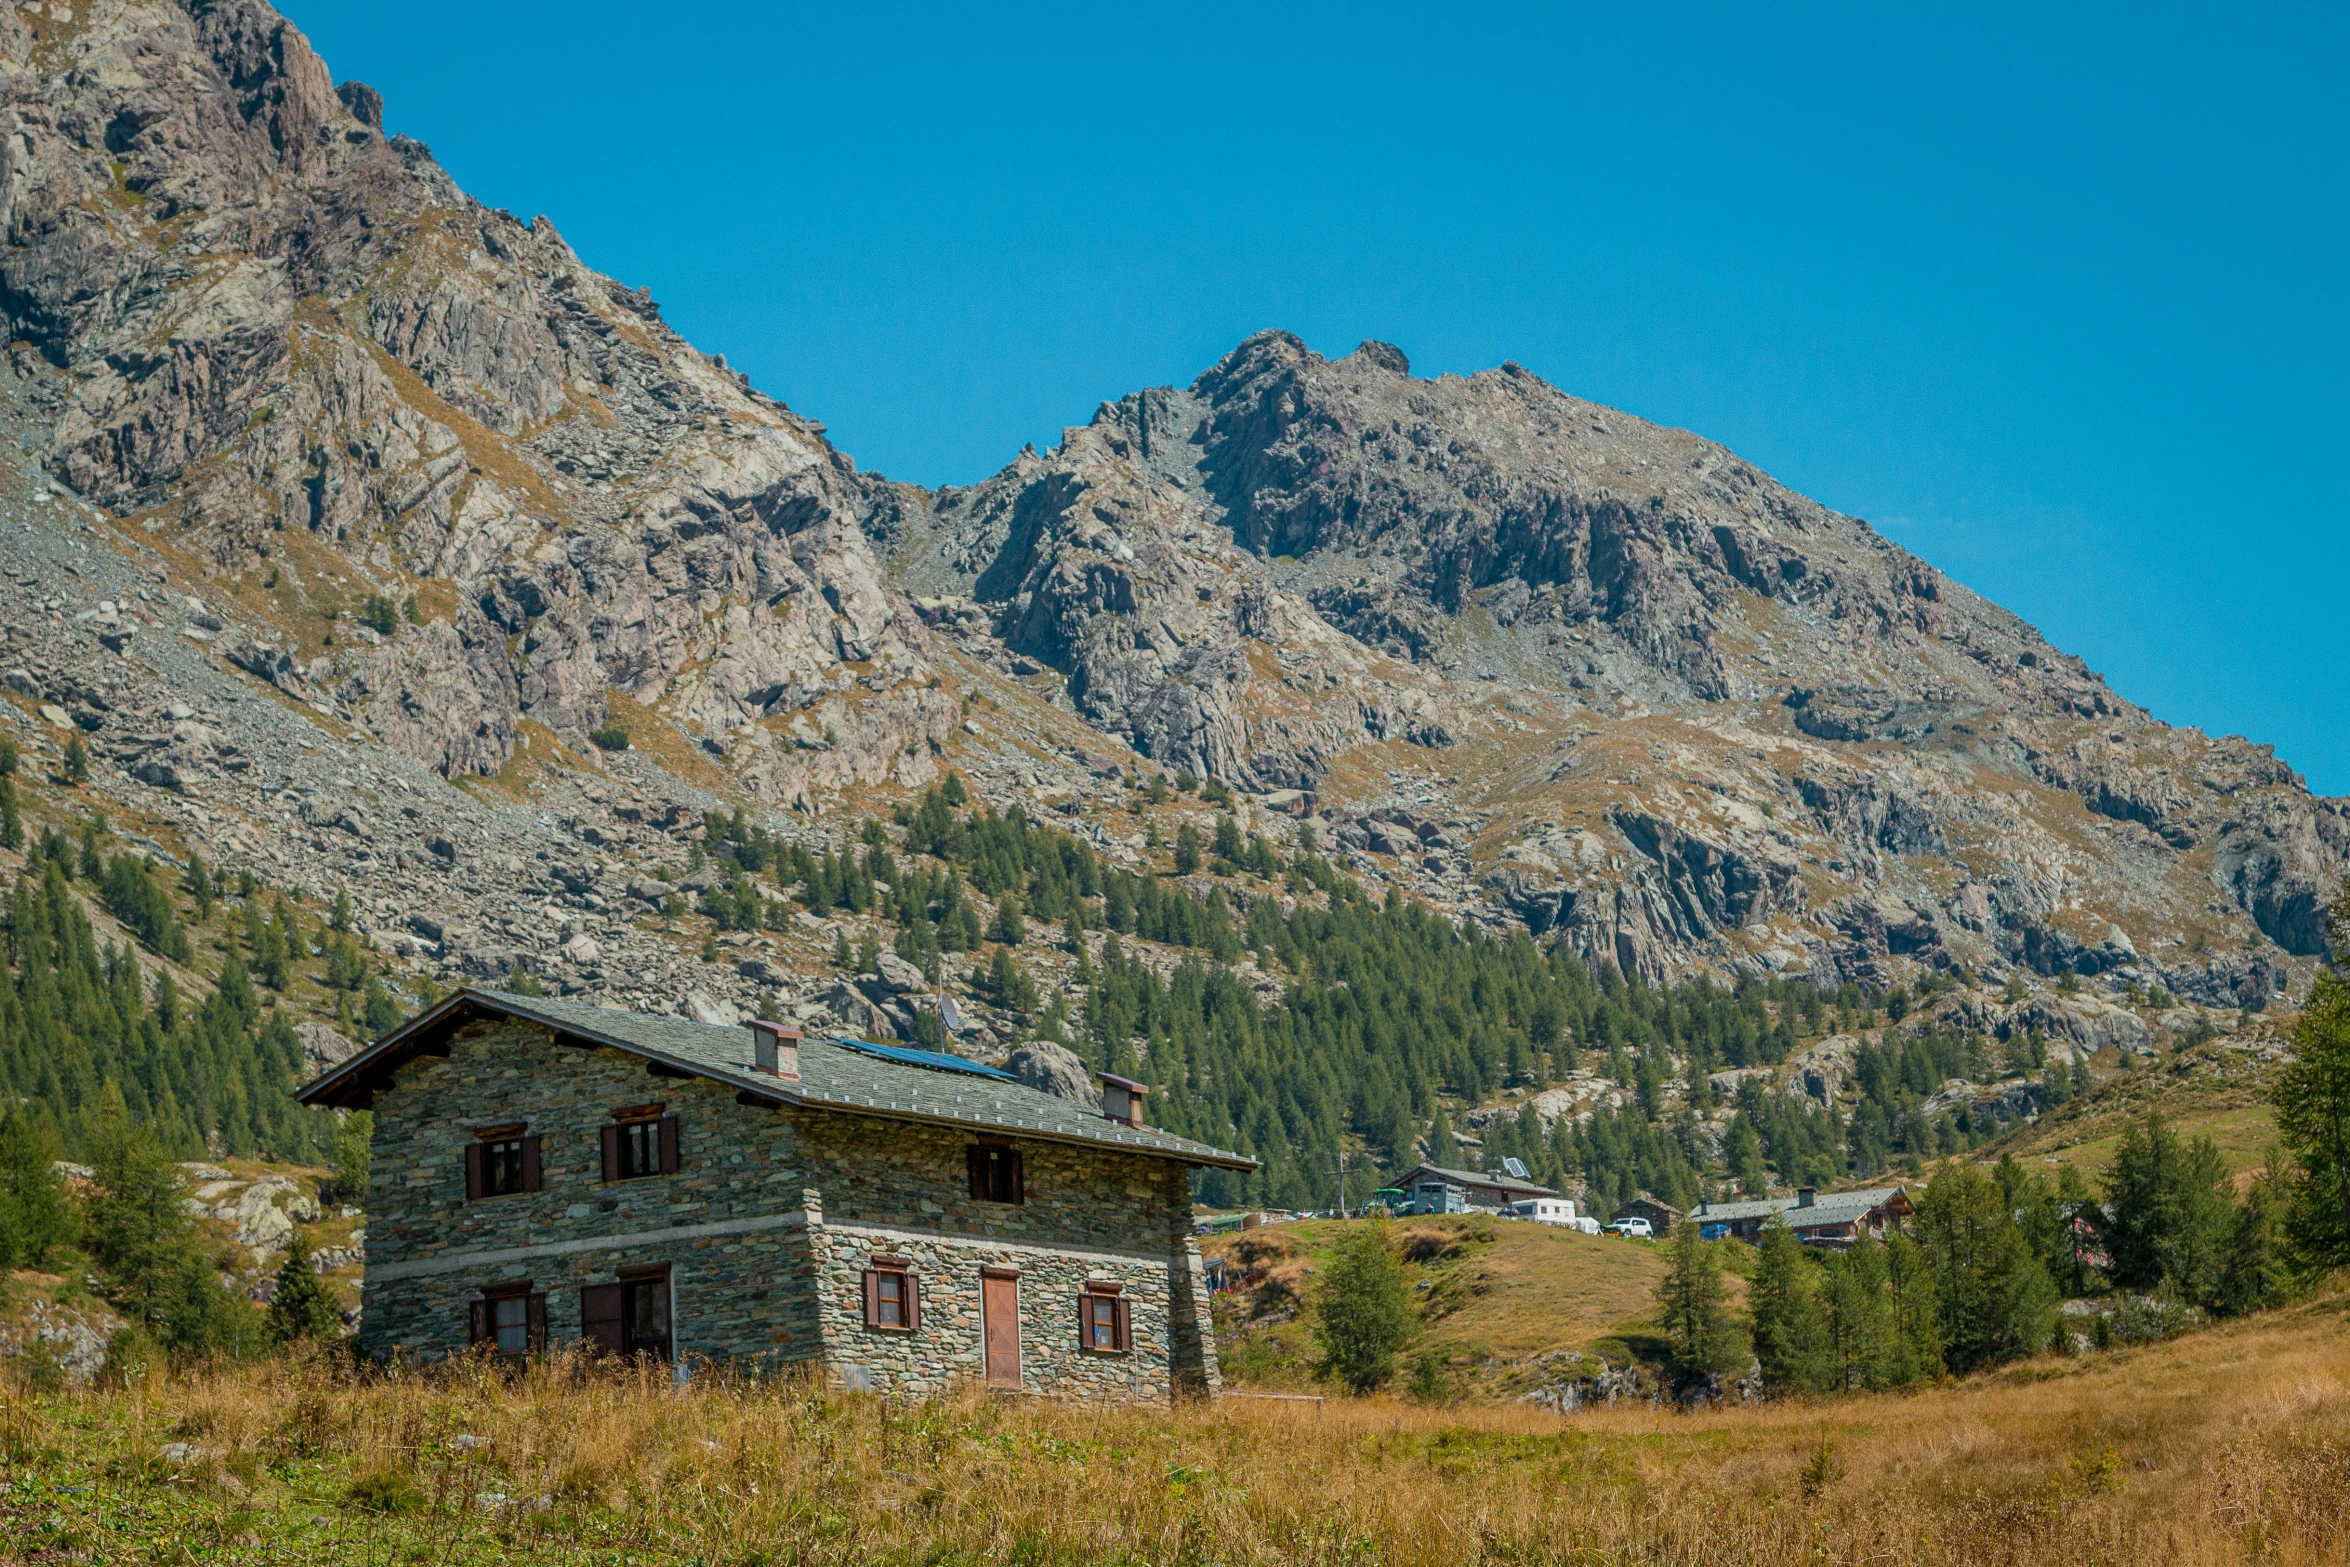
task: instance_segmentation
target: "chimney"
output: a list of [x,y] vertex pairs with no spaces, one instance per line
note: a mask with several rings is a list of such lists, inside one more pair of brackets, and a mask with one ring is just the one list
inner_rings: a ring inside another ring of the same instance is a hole
[[798,1051],[803,1036],[801,1030],[755,1018],[748,1024],[754,1036],[754,1067],[758,1071],[796,1082],[799,1078]]
[[1147,1129],[1142,1104],[1148,1090],[1147,1086],[1104,1071],[1097,1074],[1103,1089],[1103,1112],[1105,1117],[1138,1129]]
[[1815,1205],[1817,1192],[1815,1187],[1805,1186],[1798,1188],[1797,1203],[1797,1208],[1809,1208]]

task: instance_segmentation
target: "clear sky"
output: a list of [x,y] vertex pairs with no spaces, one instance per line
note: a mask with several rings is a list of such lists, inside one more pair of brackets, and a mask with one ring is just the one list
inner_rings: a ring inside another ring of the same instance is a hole
[[1332,355],[1374,336],[1402,346],[1421,375],[1519,361],[1566,390],[1710,436],[2014,609],[2164,719],[2271,742],[2323,792],[2350,793],[2350,687],[2343,660],[2349,566],[2350,22],[2343,7],[1528,7],[896,7],[520,0],[281,0],[335,69],[385,93],[389,128],[420,138],[484,202],[551,218],[589,264],[652,291],[678,329],[815,419],[864,467],[924,483],[971,482],[1130,389],[1188,381],[1251,331],[1282,326]]

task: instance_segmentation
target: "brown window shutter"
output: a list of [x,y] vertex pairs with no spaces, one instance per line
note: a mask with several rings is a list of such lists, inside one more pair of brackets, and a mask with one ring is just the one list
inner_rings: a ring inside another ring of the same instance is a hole
[[879,1301],[879,1282],[877,1270],[867,1269],[863,1275],[864,1324],[868,1328],[878,1328],[880,1324]]
[[621,1179],[622,1128],[616,1124],[607,1124],[601,1128],[601,1149],[602,1179],[606,1182],[613,1182]]
[[583,1340],[600,1352],[615,1355],[624,1354],[624,1285],[615,1283],[586,1286],[581,1291]]
[[478,1346],[492,1336],[489,1302],[481,1298],[470,1302],[470,1342]]
[[1091,1316],[1094,1296],[1090,1290],[1081,1290],[1077,1297],[1079,1320],[1079,1346],[1081,1350],[1093,1348]]
[[1129,1303],[1121,1296],[1114,1301],[1114,1345],[1117,1350],[1123,1352],[1130,1350],[1129,1317]]
[[660,1168],[662,1173],[676,1173],[679,1168],[679,1116],[670,1115],[661,1117],[659,1123],[659,1146]]
[[485,1193],[485,1147],[479,1140],[465,1145],[464,1152],[466,1195],[468,1200],[479,1200]]
[[521,1189],[527,1193],[542,1190],[541,1137],[534,1134],[521,1139]]
[[543,1352],[546,1347],[546,1293],[534,1292],[528,1296],[526,1312],[526,1328],[528,1349],[533,1353]]
[[969,1195],[974,1200],[984,1200],[987,1196],[987,1150],[975,1145],[967,1148],[967,1164]]
[[918,1279],[910,1272],[904,1276],[904,1308],[907,1330],[911,1332],[918,1332],[920,1327],[920,1292]]

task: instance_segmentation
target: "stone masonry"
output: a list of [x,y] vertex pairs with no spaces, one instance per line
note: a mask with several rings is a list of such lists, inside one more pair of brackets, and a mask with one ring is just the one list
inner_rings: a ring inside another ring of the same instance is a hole
[[[1017,1206],[972,1200],[964,1166],[970,1135],[955,1127],[836,1111],[743,1104],[726,1084],[665,1074],[623,1050],[563,1043],[535,1022],[495,1019],[469,1023],[450,1038],[448,1056],[416,1056],[377,1097],[362,1351],[379,1359],[431,1360],[467,1351],[471,1305],[491,1287],[524,1281],[546,1296],[547,1342],[556,1348],[581,1338],[581,1288],[651,1264],[669,1267],[678,1362],[725,1361],[770,1370],[814,1362],[832,1382],[889,1394],[926,1395],[981,1376],[980,1268],[1018,1268],[1022,1387],[1030,1392],[1153,1402],[1218,1386],[1199,1255],[1190,1235],[1187,1172],[1174,1160],[1019,1139],[1027,1199]],[[680,1120],[677,1172],[609,1183],[602,1179],[599,1133],[616,1109],[657,1103]],[[541,1139],[541,1190],[468,1201],[463,1152],[480,1128],[517,1123]],[[863,1272],[875,1255],[904,1259],[920,1284],[920,1329],[909,1335],[863,1326]],[[1120,1284],[1130,1315],[1130,1349],[1120,1354],[1080,1349],[1077,1296],[1088,1282]]]

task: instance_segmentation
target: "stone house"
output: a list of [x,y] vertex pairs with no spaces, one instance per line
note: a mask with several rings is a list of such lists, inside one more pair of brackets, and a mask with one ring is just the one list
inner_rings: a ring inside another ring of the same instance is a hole
[[1662,1238],[1670,1234],[1683,1218],[1681,1210],[1643,1190],[1632,1200],[1619,1207],[1609,1218],[1611,1223],[1630,1218],[1647,1219],[1654,1237]]
[[[1410,1197],[1414,1212],[1479,1211],[1498,1212],[1520,1201],[1559,1197],[1557,1190],[1500,1171],[1472,1172],[1422,1163],[1398,1178],[1394,1184]],[[1457,1205],[1445,1202],[1446,1193],[1457,1193]]]
[[1758,1245],[1763,1227],[1773,1214],[1780,1214],[1802,1243],[1840,1250],[1851,1246],[1863,1231],[1881,1239],[1890,1231],[1897,1231],[1914,1210],[1903,1188],[1899,1186],[1823,1194],[1805,1186],[1793,1198],[1773,1198],[1701,1205],[1689,1213],[1689,1220],[1700,1225],[1701,1239],[1734,1238]]
[[304,1103],[374,1111],[360,1350],[374,1358],[425,1361],[474,1351],[516,1356],[571,1343],[672,1361],[815,1367],[837,1387],[920,1396],[962,1381],[1056,1395],[1155,1401],[1218,1389],[1202,1262],[1191,1232],[1190,1170],[1205,1166],[1251,1171],[1255,1161],[1148,1127],[1141,1085],[1113,1082],[1105,1111],[1035,1091],[979,1063],[894,1046],[809,1038],[769,1023],[734,1029],[565,1001],[464,989],[301,1089]]

